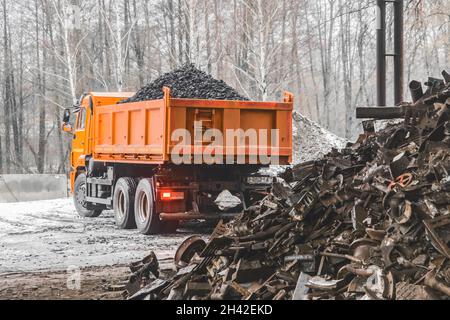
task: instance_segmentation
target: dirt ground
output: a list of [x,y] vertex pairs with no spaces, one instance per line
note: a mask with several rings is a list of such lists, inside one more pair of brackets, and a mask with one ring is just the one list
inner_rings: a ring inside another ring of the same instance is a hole
[[[162,269],[171,269],[174,255],[177,248],[190,234],[205,230],[199,229],[179,230],[178,234],[146,237],[133,230],[118,230],[115,226],[113,212],[105,212],[101,217],[93,219],[82,219],[75,213],[71,198],[47,201],[9,204],[0,204],[0,299],[114,299],[121,298],[121,292],[109,292],[105,287],[120,284],[129,274],[129,270],[125,266],[134,261],[138,261],[147,256],[150,251],[154,251],[159,259]],[[79,278],[80,289],[72,290],[73,285],[67,285],[68,280],[75,275]]]
[[82,269],[81,273],[80,286],[72,285],[71,280],[72,274],[68,272],[46,272],[24,273],[15,273],[0,275],[0,300],[119,300],[123,299],[122,294],[123,290],[117,290],[120,286],[122,282],[126,281],[129,269],[123,266],[116,266],[112,267],[95,267]]

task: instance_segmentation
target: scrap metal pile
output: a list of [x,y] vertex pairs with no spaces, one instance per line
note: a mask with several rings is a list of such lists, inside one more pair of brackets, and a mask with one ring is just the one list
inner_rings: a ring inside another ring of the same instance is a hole
[[283,300],[338,299],[379,300],[450,299],[450,116],[450,82],[433,81],[424,95],[413,104],[404,104],[409,111],[403,124],[389,127],[381,132],[375,132],[373,122],[365,122],[365,132],[357,142],[340,151],[335,150],[319,161],[305,163],[288,170],[274,182],[271,194],[249,208],[234,221],[228,224],[220,223],[207,243],[198,237],[189,238],[180,248],[175,259],[178,273],[171,279],[154,279],[146,282],[143,290],[130,292],[129,299],[206,299]]
[[212,76],[198,69],[193,64],[189,64],[174,71],[165,74],[146,86],[142,88],[132,97],[121,102],[127,103],[151,100],[163,99],[163,87],[169,87],[173,98],[217,100],[236,100],[240,101],[249,99],[242,96],[234,89],[221,80],[214,79]]

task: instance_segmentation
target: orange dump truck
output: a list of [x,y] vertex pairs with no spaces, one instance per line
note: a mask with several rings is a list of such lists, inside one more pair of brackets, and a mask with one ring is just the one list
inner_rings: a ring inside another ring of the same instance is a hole
[[[73,134],[71,157],[71,184],[75,206],[79,214],[85,217],[97,217],[106,209],[114,209],[117,226],[124,229],[137,228],[142,234],[174,233],[180,221],[231,218],[246,208],[248,202],[264,196],[270,187],[271,179],[258,174],[259,170],[275,160],[282,165],[290,164],[292,156],[292,125],[293,95],[286,92],[284,102],[261,102],[179,99],[171,98],[169,89],[164,87],[164,98],[160,100],[118,104],[122,100],[131,97],[134,93],[90,93],[83,96],[75,109],[67,109],[64,115],[63,130]],[[75,124],[69,120],[76,118]]]

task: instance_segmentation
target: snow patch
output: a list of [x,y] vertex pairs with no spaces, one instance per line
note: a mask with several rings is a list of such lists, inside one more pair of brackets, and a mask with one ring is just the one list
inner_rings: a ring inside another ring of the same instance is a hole
[[305,162],[319,160],[334,149],[338,149],[339,150],[345,148],[348,142],[346,139],[341,138],[322,127],[318,124],[310,120],[298,112],[294,112],[293,117],[294,121],[293,128],[293,135],[294,155],[293,163],[297,164]]
[[228,190],[224,190],[218,197],[214,202],[218,207],[221,211],[225,211],[233,209],[242,204],[242,203],[241,199],[235,196]]

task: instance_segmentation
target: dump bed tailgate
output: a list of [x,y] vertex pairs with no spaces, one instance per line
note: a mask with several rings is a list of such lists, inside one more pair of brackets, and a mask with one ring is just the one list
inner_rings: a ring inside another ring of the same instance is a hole
[[[94,112],[94,158],[99,161],[113,162],[159,164],[167,163],[172,161],[171,153],[181,141],[176,139],[177,133],[184,131],[190,138],[190,143],[183,142],[189,147],[184,147],[182,152],[189,151],[193,158],[196,153],[203,153],[209,144],[198,140],[209,130],[213,129],[217,132],[223,132],[223,148],[216,148],[213,154],[222,156],[243,154],[247,157],[256,154],[278,155],[282,165],[290,163],[292,156],[292,122],[293,98],[292,94],[286,94],[285,101],[280,103],[274,102],[232,101],[210,100],[175,99],[170,98],[170,91],[165,88],[165,99],[97,107]],[[241,131],[249,134],[251,129],[256,130],[257,140],[246,139],[243,145],[236,144],[234,148],[225,147],[231,145],[226,133]],[[267,139],[263,139],[262,131],[267,133]]]

